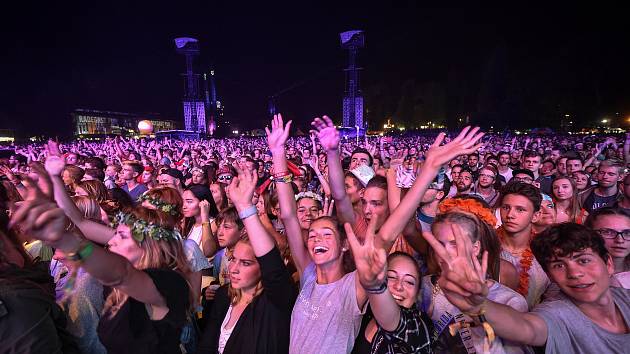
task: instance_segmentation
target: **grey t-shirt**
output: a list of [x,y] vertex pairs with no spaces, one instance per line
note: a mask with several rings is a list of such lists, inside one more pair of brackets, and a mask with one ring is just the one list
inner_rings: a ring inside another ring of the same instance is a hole
[[347,274],[341,279],[329,284],[317,284],[315,266],[313,262],[306,267],[301,277],[301,289],[292,312],[291,321],[290,342],[289,353],[309,354],[350,353],[352,349],[360,328],[363,312],[358,306],[355,284],[356,271]]
[[[544,302],[535,307],[533,312],[544,320],[548,329],[546,348],[546,354],[556,353],[563,354],[573,353],[580,354],[605,353],[630,353],[630,334],[614,334],[603,329],[593,322],[572,303],[565,295],[561,293],[558,300]],[[621,288],[610,287],[615,304],[624,318],[627,327],[630,327],[630,290]]]
[[[460,329],[454,337],[449,334],[448,326],[457,322],[473,323],[472,319],[464,314],[452,304],[448,300],[440,289],[433,285],[430,274],[422,278],[422,310],[430,316],[433,322],[435,332],[434,353],[483,353],[483,340],[486,334],[481,326],[474,326]],[[525,298],[511,289],[497,282],[492,282],[488,290],[488,300],[508,306],[519,312],[527,312],[528,308]],[[490,354],[520,354],[533,352],[530,347],[511,342],[497,336],[490,349]]]

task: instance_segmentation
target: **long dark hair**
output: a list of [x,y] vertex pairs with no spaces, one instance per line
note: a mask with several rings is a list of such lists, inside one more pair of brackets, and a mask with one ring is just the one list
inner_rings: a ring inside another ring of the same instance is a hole
[[[204,185],[191,185],[185,190],[189,191],[200,201],[204,200],[208,202],[210,206],[210,218],[217,218],[219,212],[214,200],[211,192],[208,186]],[[195,221],[195,217],[186,217],[185,220],[183,233],[184,237],[189,234],[190,231],[194,225]]]

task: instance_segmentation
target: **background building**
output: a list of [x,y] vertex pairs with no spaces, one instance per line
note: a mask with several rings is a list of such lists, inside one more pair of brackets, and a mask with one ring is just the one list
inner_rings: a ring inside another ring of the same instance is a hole
[[74,136],[80,138],[115,136],[129,136],[140,135],[138,124],[145,120],[150,122],[152,126],[152,134],[161,131],[179,129],[177,121],[164,119],[158,114],[154,113],[150,114],[140,114],[117,112],[82,109],[76,109],[71,114],[74,127]]
[[[186,72],[184,75],[186,83],[183,101],[184,122],[185,130],[202,134],[206,134],[208,130],[206,123],[206,107],[208,103],[204,102],[200,85],[201,83],[201,75],[195,73],[193,64],[194,60],[200,53],[198,40],[194,38],[181,37],[175,39],[176,49],[178,53],[185,56],[186,62]],[[206,95],[206,101],[210,100],[207,94]]]

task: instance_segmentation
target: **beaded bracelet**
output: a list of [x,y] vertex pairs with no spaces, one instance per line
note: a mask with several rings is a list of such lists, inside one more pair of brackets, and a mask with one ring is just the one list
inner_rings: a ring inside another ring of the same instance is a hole
[[277,183],[290,183],[293,181],[293,177],[290,173],[289,175],[274,178],[273,181]]

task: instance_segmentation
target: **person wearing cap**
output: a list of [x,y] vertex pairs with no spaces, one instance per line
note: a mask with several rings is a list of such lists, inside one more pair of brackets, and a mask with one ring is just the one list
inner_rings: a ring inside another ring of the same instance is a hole
[[224,184],[229,185],[234,175],[231,169],[227,166],[222,166],[219,170],[217,174],[217,181]]
[[175,189],[182,195],[183,191],[182,184],[183,176],[182,172],[176,169],[172,168],[168,168],[161,171],[161,173],[158,177],[158,182],[162,185],[171,187]]
[[419,209],[417,210],[416,217],[419,223],[421,231],[426,232],[431,232],[431,226],[438,211],[438,206],[441,201],[445,199],[447,192],[450,188],[450,181],[448,184],[446,178],[441,185],[436,182],[432,182],[428,187],[421,200]]
[[536,234],[540,234],[550,226],[556,223],[556,211],[554,203],[551,197],[547,194],[541,193],[542,199],[540,210],[540,216],[537,220],[532,223],[533,231]]

